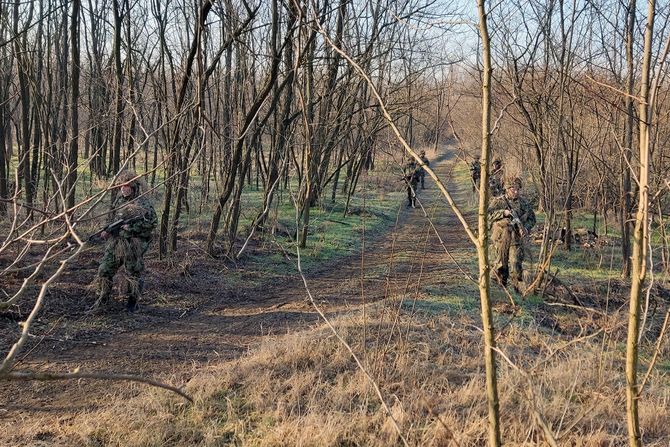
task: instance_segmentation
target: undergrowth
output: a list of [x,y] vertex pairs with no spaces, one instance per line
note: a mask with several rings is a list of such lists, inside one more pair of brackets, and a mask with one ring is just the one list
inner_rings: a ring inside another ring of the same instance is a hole
[[[347,349],[323,326],[311,330],[266,340],[240,359],[214,367],[193,377],[185,389],[196,399],[193,405],[157,390],[127,402],[118,402],[112,409],[84,416],[70,437],[87,446],[358,446],[401,446],[401,440],[365,375],[358,369]],[[396,321],[387,319],[381,305],[368,309],[365,319],[359,311],[339,318],[335,324],[339,333],[347,340],[381,388],[382,395],[410,446],[486,445],[486,404],[481,361],[481,337],[474,318],[403,313]],[[499,368],[503,435],[507,445],[544,445],[544,436],[536,422],[536,411],[544,417],[561,445],[599,446],[625,444],[623,360],[617,350],[603,349],[597,339],[572,344],[546,334],[534,325],[522,328],[510,325],[499,337],[499,347],[516,367],[502,361]],[[665,446],[670,438],[669,380],[662,369],[653,375],[645,390],[641,416],[645,446]],[[515,368],[529,371],[529,380]]]

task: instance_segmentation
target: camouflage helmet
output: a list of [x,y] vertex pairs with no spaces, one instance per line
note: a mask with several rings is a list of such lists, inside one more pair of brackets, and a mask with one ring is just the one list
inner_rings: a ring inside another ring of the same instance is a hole
[[499,159],[495,159],[493,162],[493,166],[499,168],[502,164],[501,160]]
[[504,188],[507,189],[513,187],[514,187],[519,190],[522,189],[522,179],[516,176],[511,176],[509,177],[504,179]]
[[130,186],[133,190],[136,195],[141,191],[142,182],[140,178],[134,171],[130,170],[123,170],[117,177],[115,184],[118,187],[126,186]]
[[421,150],[420,153],[421,156],[425,156],[426,152],[425,150]]

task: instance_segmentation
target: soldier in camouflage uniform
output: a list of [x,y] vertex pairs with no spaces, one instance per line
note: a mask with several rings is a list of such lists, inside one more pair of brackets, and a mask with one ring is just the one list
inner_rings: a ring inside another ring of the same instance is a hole
[[420,168],[417,164],[414,158],[410,156],[407,163],[404,168],[404,180],[407,185],[407,192],[408,202],[407,206],[414,208],[416,207],[416,190],[420,177]]
[[118,234],[113,235],[106,232],[101,233],[101,237],[107,240],[103,256],[98,271],[98,297],[93,309],[98,309],[108,304],[113,286],[113,277],[121,266],[125,266],[128,277],[128,298],[126,307],[128,311],[133,312],[137,307],[137,302],[142,290],[143,282],[141,276],[144,269],[143,257],[149,246],[152,238],[152,233],[157,224],[157,217],[152,204],[146,196],[141,196],[141,184],[134,172],[126,171],[119,175],[118,180],[120,192],[113,205],[108,223],[116,222],[121,219],[128,221],[122,225]]
[[523,245],[530,230],[536,223],[535,215],[531,205],[526,199],[520,196],[521,182],[520,178],[513,178],[505,181],[505,193],[491,202],[489,209],[489,218],[491,226],[491,239],[494,246],[494,262],[493,267],[495,278],[501,285],[506,286],[511,274],[514,288],[518,293],[519,283],[523,283],[523,269],[524,249]]
[[[419,167],[420,171],[420,175],[421,189],[425,189],[425,180],[426,172],[423,165]],[[426,156],[426,154],[425,150],[421,150],[420,153],[420,157],[423,164],[428,167],[430,166],[430,162]]]
[[478,189],[481,176],[481,167],[479,158],[474,158],[472,162],[470,163],[469,168],[471,177],[472,185],[472,191],[473,193]]
[[495,198],[501,196],[504,192],[502,163],[499,159],[495,159],[493,163],[493,170],[489,177],[489,189],[491,197]]

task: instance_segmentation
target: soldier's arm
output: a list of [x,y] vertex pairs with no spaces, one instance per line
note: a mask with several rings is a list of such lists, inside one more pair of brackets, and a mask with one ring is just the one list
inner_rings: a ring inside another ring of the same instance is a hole
[[157,216],[153,207],[145,207],[143,215],[136,218],[127,224],[126,233],[132,237],[150,237],[152,232],[158,223]]
[[495,199],[489,207],[488,212],[489,216],[489,220],[493,222],[508,218],[505,214],[505,210],[508,208],[504,200],[499,199]]

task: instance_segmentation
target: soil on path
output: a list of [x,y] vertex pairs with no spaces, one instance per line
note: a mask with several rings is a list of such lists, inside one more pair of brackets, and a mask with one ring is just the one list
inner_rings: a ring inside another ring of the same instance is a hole
[[[226,281],[226,271],[217,260],[183,257],[169,267],[149,258],[145,302],[138,313],[129,315],[119,309],[103,315],[89,316],[84,310],[93,301],[90,282],[95,276],[95,253],[84,257],[80,270],[69,270],[52,289],[47,305],[38,322],[21,368],[63,372],[80,368],[87,371],[137,374],[181,386],[197,371],[213,363],[229,360],[241,355],[265,337],[299,330],[319,322],[319,316],[307,298],[304,284],[296,273],[279,280],[265,280],[249,273],[249,287],[233,289]],[[463,273],[455,266],[450,254],[475,254],[460,224],[432,180],[426,177],[426,189],[418,192],[421,207],[414,209],[399,203],[397,222],[382,235],[366,241],[361,252],[338,260],[313,272],[305,271],[310,290],[321,308],[330,315],[383,299],[415,298],[429,289],[446,285],[457,278],[463,282]],[[81,380],[60,382],[26,382],[0,383],[0,445],[65,445],[59,437],[60,427],[76,423],[78,413],[104,407],[110,396],[132,397],[146,390],[146,385],[125,382]],[[6,344],[15,337],[21,315],[0,315],[1,341]],[[449,179],[453,158],[447,153],[438,156],[430,165],[442,179]],[[449,184],[460,204],[472,199],[467,185]],[[426,215],[430,216],[435,228],[431,227]]]

